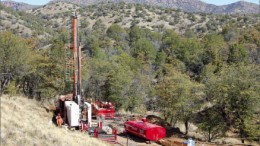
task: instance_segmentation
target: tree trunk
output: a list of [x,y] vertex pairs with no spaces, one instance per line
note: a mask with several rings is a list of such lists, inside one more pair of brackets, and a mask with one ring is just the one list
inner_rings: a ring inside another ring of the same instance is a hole
[[244,143],[244,135],[243,137],[244,133],[244,130],[240,128],[240,133],[241,143],[245,144]]
[[0,96],[2,96],[2,85],[0,83]]
[[10,81],[10,78],[5,78],[5,77],[1,80],[0,81],[1,86],[0,84],[1,87],[0,88],[0,96],[4,91],[5,89],[8,85]]
[[165,115],[164,120],[167,121],[168,119],[167,115],[166,117]]
[[208,133],[208,142],[211,142],[211,130],[209,128]]
[[164,110],[163,114],[165,122],[166,121],[167,121],[168,118],[166,112]]
[[188,120],[186,120],[184,124],[185,124],[185,135],[189,134],[188,133],[189,128],[188,124]]
[[173,126],[173,123],[172,125],[173,121],[173,116],[171,116],[170,123],[171,126]]

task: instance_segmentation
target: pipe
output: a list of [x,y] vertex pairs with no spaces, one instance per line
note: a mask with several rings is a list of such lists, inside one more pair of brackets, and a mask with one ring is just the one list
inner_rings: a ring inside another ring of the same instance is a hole
[[86,102],[85,103],[86,107],[87,105],[88,111],[88,123],[89,127],[92,127],[92,107],[90,103]]
[[76,99],[75,98],[77,94],[77,84],[78,80],[76,79],[78,79],[77,74],[78,70],[77,67],[78,69],[77,64],[77,56],[78,48],[77,33],[78,33],[77,30],[77,17],[76,13],[73,17],[73,23],[72,21],[73,25],[73,51],[74,67],[74,85],[73,96],[74,94],[73,98],[75,102]]

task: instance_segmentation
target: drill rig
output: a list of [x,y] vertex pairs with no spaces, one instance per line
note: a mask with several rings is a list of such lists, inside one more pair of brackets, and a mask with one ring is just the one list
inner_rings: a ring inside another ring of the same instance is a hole
[[[79,45],[78,32],[78,18],[76,14],[72,16],[72,43],[71,43],[69,48],[70,50],[66,52],[66,63],[65,70],[66,68],[65,79],[69,79],[69,81],[73,80],[73,93],[71,94],[63,95],[59,96],[58,100],[56,102],[56,113],[60,114],[65,124],[68,124],[69,127],[77,127],[81,126],[82,122],[82,121],[87,122],[89,128],[90,126],[91,128],[91,118],[92,110],[91,103],[85,102],[82,96],[81,75],[81,49]],[[72,50],[73,54],[72,59],[68,56],[67,56]],[[71,70],[73,71],[73,77],[71,77],[69,72],[66,71]],[[86,114],[88,114],[88,119],[86,118]]]
[[[63,95],[59,96],[58,100],[56,103],[56,110],[61,116],[65,124],[68,124],[69,127],[81,127],[82,129],[82,124],[88,127],[92,127],[92,116],[110,118],[114,118],[115,114],[115,109],[114,105],[110,102],[105,102],[97,100],[98,101],[91,101],[90,99],[88,103],[83,97],[82,94],[81,67],[81,49],[79,45],[78,30],[78,18],[76,14],[72,16],[72,42],[70,45],[70,52],[74,52],[72,57],[66,57],[67,60],[66,65],[66,70],[65,79],[72,80],[73,84],[73,93],[71,94]],[[68,69],[72,71],[72,77],[70,76],[71,72],[67,73]]]

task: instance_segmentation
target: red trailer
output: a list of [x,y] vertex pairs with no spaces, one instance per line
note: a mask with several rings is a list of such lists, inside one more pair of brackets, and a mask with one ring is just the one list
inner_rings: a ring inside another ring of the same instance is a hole
[[166,136],[166,132],[165,128],[162,127],[157,125],[146,122],[146,119],[141,120],[143,121],[129,121],[125,122],[124,126],[126,131],[127,132],[136,136],[146,139],[150,141],[158,141],[160,139],[164,138]]

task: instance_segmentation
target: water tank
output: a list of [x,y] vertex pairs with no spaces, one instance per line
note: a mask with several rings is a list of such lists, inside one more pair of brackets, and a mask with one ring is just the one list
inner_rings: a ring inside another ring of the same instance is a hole
[[166,136],[166,132],[165,128],[162,127],[154,124],[149,123],[145,121],[126,121],[124,125],[126,132],[127,132],[136,136],[152,141],[158,141],[160,139],[164,138]]

